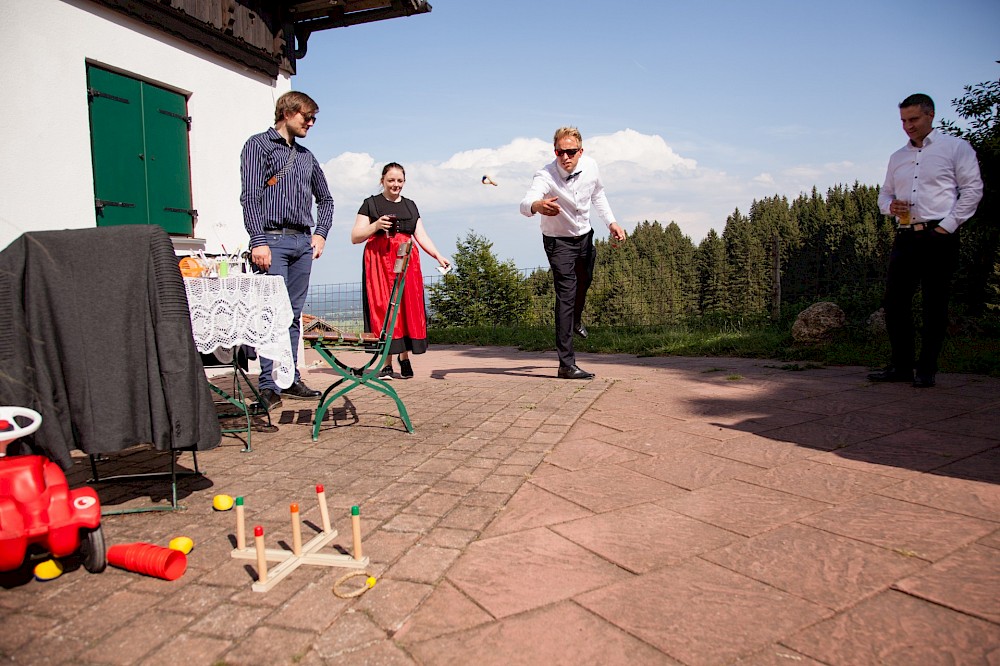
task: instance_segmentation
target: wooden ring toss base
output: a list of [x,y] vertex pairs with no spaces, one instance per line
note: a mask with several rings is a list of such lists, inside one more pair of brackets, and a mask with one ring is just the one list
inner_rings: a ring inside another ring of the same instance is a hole
[[[352,524],[356,526],[354,530],[354,555],[320,552],[338,536],[338,532],[331,526],[323,485],[317,485],[316,489],[322,520],[322,530],[306,543],[301,542],[300,514],[297,504],[292,504],[291,511],[293,542],[293,550],[265,548],[263,526],[254,526],[254,547],[247,547],[243,497],[236,499],[236,548],[231,551],[231,558],[256,560],[258,579],[252,586],[254,592],[265,592],[269,590],[300,565],[313,565],[339,567],[361,570],[353,573],[362,573],[369,563],[369,558],[362,555],[361,551],[358,507],[352,507]],[[278,561],[277,565],[269,570],[268,561]]]

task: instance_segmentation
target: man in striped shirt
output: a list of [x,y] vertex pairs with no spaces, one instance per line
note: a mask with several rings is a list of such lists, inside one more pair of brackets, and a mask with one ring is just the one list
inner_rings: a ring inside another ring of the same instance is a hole
[[[259,272],[282,276],[294,311],[289,333],[296,368],[293,384],[282,391],[272,377],[273,362],[262,357],[259,383],[262,405],[269,411],[280,406],[282,395],[302,399],[317,399],[321,393],[304,386],[297,367],[301,314],[308,291],[312,262],[322,255],[333,218],[334,203],[320,165],[311,152],[296,141],[306,136],[310,127],[315,123],[319,107],[307,94],[292,91],[282,95],[276,102],[274,127],[247,140],[241,155],[242,202],[245,226],[250,237],[251,259]],[[313,230],[312,208],[314,199],[317,206],[318,219]]]

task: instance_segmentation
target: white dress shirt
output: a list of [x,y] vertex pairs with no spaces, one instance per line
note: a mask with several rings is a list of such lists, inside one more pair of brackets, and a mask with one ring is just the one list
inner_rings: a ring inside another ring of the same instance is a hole
[[890,156],[885,182],[879,194],[878,203],[883,214],[890,215],[889,207],[894,198],[911,202],[912,222],[922,222],[941,219],[940,226],[951,234],[974,214],[983,193],[983,185],[975,151],[967,141],[938,131],[934,129],[924,138],[922,147],[918,148],[909,142]]
[[592,228],[590,218],[592,205],[608,227],[617,223],[605,193],[596,162],[585,155],[581,155],[574,174],[566,173],[556,159],[535,173],[529,190],[520,204],[520,212],[527,217],[532,217],[531,204],[539,200],[557,196],[561,212],[554,216],[541,215],[540,227],[543,235],[557,237],[573,237],[587,234]]

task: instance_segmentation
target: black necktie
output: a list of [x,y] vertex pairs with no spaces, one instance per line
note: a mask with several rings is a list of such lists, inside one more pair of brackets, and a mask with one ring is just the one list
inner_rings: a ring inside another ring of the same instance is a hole
[[573,173],[566,177],[566,182],[568,182],[572,180],[578,176],[583,172],[579,171],[576,171],[578,172]]

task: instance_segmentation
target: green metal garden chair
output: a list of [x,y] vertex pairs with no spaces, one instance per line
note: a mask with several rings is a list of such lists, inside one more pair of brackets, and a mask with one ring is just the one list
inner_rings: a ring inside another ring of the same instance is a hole
[[[388,355],[403,293],[406,274],[414,242],[410,241],[400,245],[394,267],[395,278],[389,297],[389,303],[383,329],[379,335],[365,334],[354,335],[335,333],[308,333],[303,335],[304,342],[319,354],[341,377],[326,389],[320,398],[314,419],[312,435],[313,442],[317,440],[322,421],[330,406],[338,399],[354,389],[365,386],[388,396],[394,400],[407,432],[413,432],[413,428],[404,404],[392,386],[378,377]],[[369,355],[368,361],[361,366],[353,367],[336,358],[337,352],[363,352]]]

